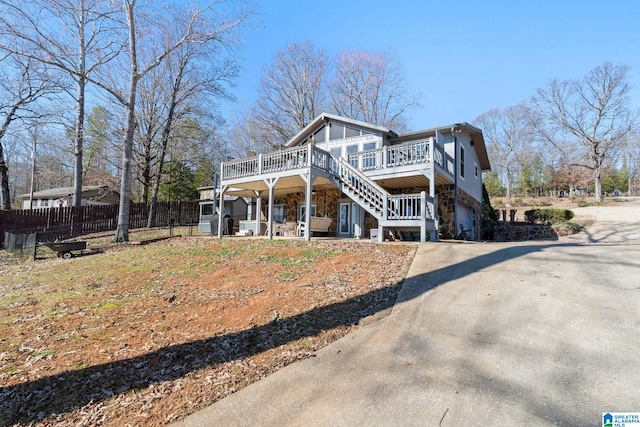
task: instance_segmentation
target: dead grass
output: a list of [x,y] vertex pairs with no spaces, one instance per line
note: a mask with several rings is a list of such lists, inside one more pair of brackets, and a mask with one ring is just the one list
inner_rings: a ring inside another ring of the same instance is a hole
[[[0,425],[161,425],[175,421],[299,359],[312,356],[316,350],[352,331],[364,318],[392,306],[415,251],[415,245],[330,240],[309,242],[256,239],[213,239],[206,237],[182,237],[142,246],[114,246],[101,253],[64,260],[45,254],[37,262],[23,261],[2,252],[0,264]],[[92,245],[107,244],[111,235],[92,238]]]

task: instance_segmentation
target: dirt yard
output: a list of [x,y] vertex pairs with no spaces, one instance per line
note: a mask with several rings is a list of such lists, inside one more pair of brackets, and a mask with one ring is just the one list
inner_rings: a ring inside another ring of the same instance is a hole
[[393,304],[415,252],[415,244],[390,243],[376,244],[365,241],[316,240],[310,243],[289,240],[243,239],[213,239],[206,237],[181,237],[144,246],[121,246],[96,255],[77,256],[70,260],[50,258],[24,262],[0,251],[0,425],[146,425],[162,425],[175,421],[297,360],[312,356],[315,351],[385,312]]

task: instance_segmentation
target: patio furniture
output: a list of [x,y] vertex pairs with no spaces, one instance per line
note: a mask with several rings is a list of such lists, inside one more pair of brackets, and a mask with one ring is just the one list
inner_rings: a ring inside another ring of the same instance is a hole
[[295,222],[286,222],[284,223],[278,223],[274,224],[274,235],[283,236],[296,236],[296,230],[297,226]]
[[[312,216],[310,219],[310,233],[317,232],[328,233],[330,230],[332,219],[328,217],[320,217]],[[305,221],[299,221],[296,230],[296,234],[299,236],[303,236],[305,233],[305,229],[306,225]]]
[[261,220],[260,226],[260,230],[256,231],[256,220],[239,220],[239,233],[245,235],[249,234],[248,231],[251,231],[251,235],[264,235],[267,230],[267,223]]

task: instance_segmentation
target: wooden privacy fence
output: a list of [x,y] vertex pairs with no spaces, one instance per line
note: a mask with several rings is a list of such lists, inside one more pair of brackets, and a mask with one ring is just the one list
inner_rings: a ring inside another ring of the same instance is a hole
[[[88,205],[79,207],[63,207],[44,209],[4,211],[0,211],[0,248],[4,243],[4,232],[23,233],[38,232],[38,240],[42,241],[49,240],[64,239],[97,232],[116,230],[118,219],[119,205]],[[166,226],[172,222],[176,225],[185,225],[197,223],[199,215],[199,201],[183,201],[181,202],[158,202],[156,209],[155,226]],[[132,203],[130,207],[129,225],[130,229],[147,227],[149,206],[144,203]]]

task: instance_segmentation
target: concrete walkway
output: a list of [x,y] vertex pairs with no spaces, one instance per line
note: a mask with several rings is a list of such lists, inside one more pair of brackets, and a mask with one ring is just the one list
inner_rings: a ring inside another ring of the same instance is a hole
[[469,242],[431,243],[421,244],[394,309],[388,317],[364,327],[319,351],[316,357],[293,364],[182,421],[180,426],[350,426],[391,425],[414,426],[539,425],[600,426],[602,411],[640,412],[640,200],[609,207],[575,209],[577,214],[595,215],[597,219],[587,232],[555,241],[516,243],[483,243]]

